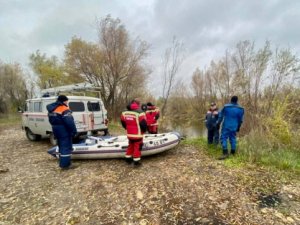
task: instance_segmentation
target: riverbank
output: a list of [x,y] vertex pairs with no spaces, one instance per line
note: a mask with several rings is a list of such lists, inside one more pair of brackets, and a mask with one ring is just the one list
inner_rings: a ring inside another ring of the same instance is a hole
[[75,169],[61,172],[57,165],[57,161],[45,152],[50,146],[47,140],[39,142],[29,142],[18,125],[0,130],[0,136],[2,143],[0,149],[1,170],[0,199],[0,221],[4,224],[295,224],[300,223],[300,186],[298,180],[286,180],[270,171],[255,167],[251,170],[242,168],[230,168],[193,145],[182,143],[176,148],[156,156],[144,158],[142,167],[135,170],[120,159],[98,160],[79,160],[75,162],[79,166]]

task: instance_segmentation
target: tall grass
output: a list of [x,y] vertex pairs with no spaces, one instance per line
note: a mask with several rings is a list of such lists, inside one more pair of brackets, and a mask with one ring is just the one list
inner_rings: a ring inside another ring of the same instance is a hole
[[[270,167],[274,167],[280,169],[287,170],[291,170],[300,172],[300,153],[299,146],[297,142],[288,144],[283,144],[269,137],[270,136],[261,130],[257,131],[251,131],[251,132],[240,140],[239,148],[239,156],[240,160],[251,163],[253,163]],[[291,137],[296,140],[300,138],[295,132]]]
[[[238,139],[237,153],[234,157],[230,157],[225,160],[225,165],[231,167],[241,166],[248,165],[256,165],[271,168],[295,172],[300,174],[300,135],[294,134],[293,138],[294,142],[289,145],[284,145],[280,144],[272,139],[269,139],[267,134],[262,130],[256,130],[252,131],[247,135]],[[216,159],[222,154],[222,149],[220,145],[216,146],[212,145],[207,145],[207,140],[201,136],[200,138],[188,139],[183,142],[183,143],[188,145],[192,145],[196,147],[200,150],[204,150],[208,155]]]
[[21,127],[21,114],[19,113],[13,113],[9,114],[0,114],[0,126],[15,125],[20,125]]

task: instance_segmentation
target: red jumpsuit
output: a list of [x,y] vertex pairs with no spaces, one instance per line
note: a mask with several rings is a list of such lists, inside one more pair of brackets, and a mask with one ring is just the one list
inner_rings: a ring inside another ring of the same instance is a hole
[[158,132],[158,123],[157,121],[159,117],[160,113],[159,108],[153,105],[154,106],[147,106],[146,116],[147,120],[148,133],[149,132],[151,134],[157,134]]
[[141,151],[143,143],[143,135],[147,128],[147,125],[145,113],[139,109],[139,105],[135,102],[134,102],[130,105],[130,109],[121,113],[121,120],[122,126],[126,129],[127,133],[127,137],[129,141],[129,145],[125,156],[128,160],[128,158],[133,158],[133,161],[136,162],[140,161],[141,157]]

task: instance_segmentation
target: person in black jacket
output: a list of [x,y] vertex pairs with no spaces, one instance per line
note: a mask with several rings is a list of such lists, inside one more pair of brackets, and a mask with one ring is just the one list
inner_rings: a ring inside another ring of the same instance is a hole
[[214,103],[211,103],[209,110],[208,110],[206,115],[205,122],[207,129],[207,138],[208,144],[213,144],[213,143],[217,145],[219,142],[219,131],[220,127],[218,123],[217,124],[219,115],[218,109],[216,103],[212,102]]
[[76,135],[77,131],[73,116],[71,111],[68,105],[68,98],[64,95],[59,95],[56,102],[47,105],[48,115],[49,121],[52,127],[53,133],[57,140],[60,154],[59,159],[59,166],[63,169],[69,169],[71,165],[72,141],[73,137]]

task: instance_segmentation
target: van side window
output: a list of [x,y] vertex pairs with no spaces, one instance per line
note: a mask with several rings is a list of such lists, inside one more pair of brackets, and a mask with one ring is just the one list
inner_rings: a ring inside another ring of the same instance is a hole
[[28,112],[33,112],[33,102],[29,102],[28,105],[27,110],[28,108]]
[[88,111],[100,111],[100,106],[99,102],[89,102],[87,103],[88,109]]
[[26,102],[24,107],[24,111],[27,112],[29,111],[29,104],[30,103]]
[[71,110],[71,111],[76,112],[84,112],[85,110],[84,103],[82,102],[69,102],[69,106]]
[[41,104],[42,106],[41,102],[34,102],[34,112],[42,112],[42,109]]

